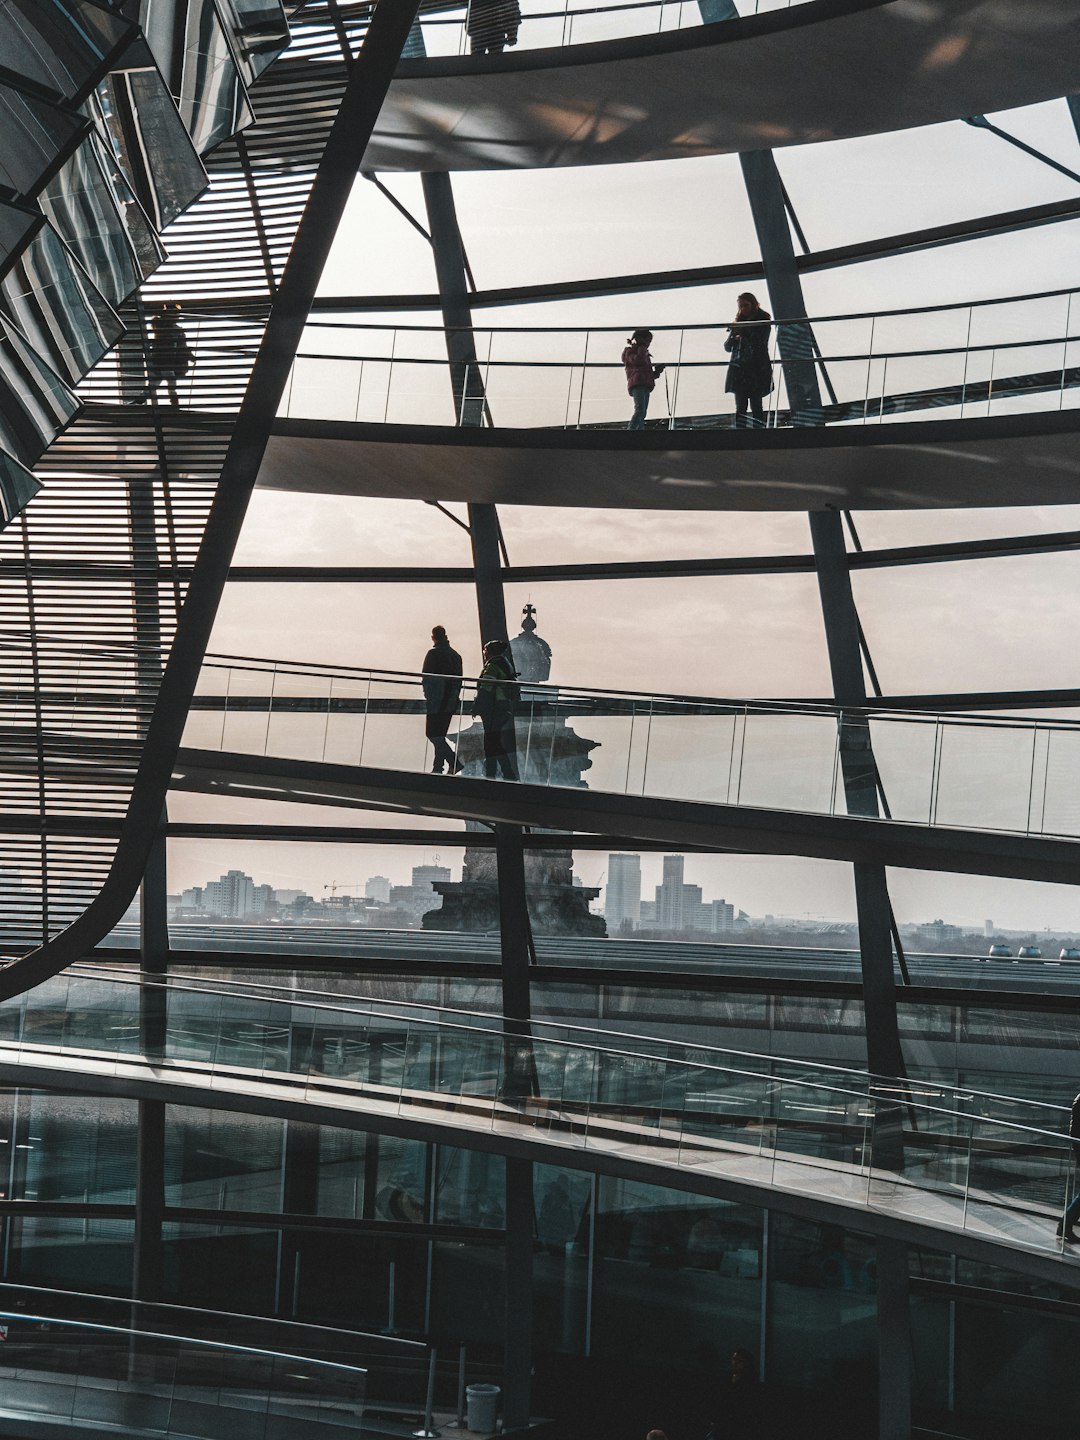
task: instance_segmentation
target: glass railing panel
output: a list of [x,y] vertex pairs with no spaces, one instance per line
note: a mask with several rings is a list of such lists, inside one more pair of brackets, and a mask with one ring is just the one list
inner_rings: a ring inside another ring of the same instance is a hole
[[[778,714],[748,712],[736,745],[732,745],[731,780],[725,790],[732,803],[759,807],[829,813],[843,807],[838,755],[838,724],[834,715]],[[701,798],[714,798],[711,790]]]
[[418,678],[405,680],[372,679],[370,695],[371,707],[363,727],[362,746],[358,762],[367,767],[412,770],[429,769],[427,761],[428,745],[425,734],[423,694]]
[[299,674],[280,668],[272,677],[264,753],[285,758],[321,761],[324,757],[326,730],[332,682],[332,677],[316,674]]
[[690,701],[663,700],[656,702],[648,723],[647,752],[642,771],[642,793],[709,803],[726,803],[738,790],[739,747],[741,743],[741,714],[736,706],[712,705]]
[[1034,774],[1031,818],[1032,830],[1050,835],[1080,836],[1080,728],[1044,728],[1045,759],[1042,771],[1037,764]]
[[989,1235],[1052,1250],[1059,1249],[1060,1241],[1054,1232],[1067,1206],[1073,1166],[1070,1142],[1065,1137],[974,1118],[971,1125],[970,1148],[964,1228],[972,1233]]
[[935,766],[939,739],[938,727],[935,721],[871,716],[869,722],[871,746],[882,788],[892,817],[897,820],[924,824],[930,821],[933,807]]
[[366,708],[371,695],[372,681],[368,676],[351,677],[332,676],[326,695],[327,708],[323,733],[322,759],[327,763],[341,765],[359,765],[363,751],[368,717]]
[[941,825],[1020,831],[1028,830],[1035,731],[1032,726],[982,725],[949,722],[941,726],[932,822]]

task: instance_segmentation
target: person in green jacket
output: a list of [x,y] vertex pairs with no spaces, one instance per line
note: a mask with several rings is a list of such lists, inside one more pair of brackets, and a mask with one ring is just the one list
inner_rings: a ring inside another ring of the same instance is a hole
[[488,641],[483,648],[484,663],[477,684],[473,713],[480,718],[484,731],[485,774],[487,778],[496,778],[496,768],[508,780],[518,780],[515,764],[516,740],[514,725],[514,709],[518,694],[517,678],[508,641]]

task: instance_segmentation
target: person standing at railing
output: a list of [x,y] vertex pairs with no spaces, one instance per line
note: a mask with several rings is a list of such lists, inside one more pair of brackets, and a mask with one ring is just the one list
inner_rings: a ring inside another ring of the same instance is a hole
[[623,350],[621,359],[625,369],[628,392],[634,404],[633,414],[627,428],[631,430],[643,430],[650,397],[657,379],[664,371],[666,366],[654,364],[649,349],[654,334],[646,329],[637,329],[632,334]]
[[1074,1183],[1076,1193],[1067,1206],[1062,1222],[1058,1225],[1056,1233],[1070,1243],[1080,1243],[1080,1236],[1074,1228],[1080,1219],[1080,1093],[1072,1101],[1068,1133],[1071,1140],[1076,1172]]
[[517,672],[514,667],[508,642],[492,641],[485,644],[483,651],[484,665],[477,683],[473,712],[480,717],[484,732],[485,778],[496,778],[496,769],[508,780],[518,780],[515,764],[516,740],[514,724],[514,709],[518,692],[516,683]]
[[139,404],[155,394],[162,383],[166,384],[170,405],[179,407],[177,381],[190,371],[194,358],[179,318],[181,308],[179,303],[170,303],[153,319],[148,361],[148,385],[128,404]]
[[[747,292],[738,296],[735,320],[729,328],[724,347],[730,354],[725,390],[734,395],[736,404],[735,428],[763,426],[765,422],[763,400],[773,389],[772,367],[769,354],[770,314],[763,309],[754,294]],[[753,419],[746,416],[749,407]]]
[[495,54],[502,53],[504,48],[516,46],[522,17],[518,0],[471,0],[466,17],[466,30],[470,38],[470,48],[473,55]]
[[446,736],[458,707],[463,669],[462,656],[451,647],[444,626],[434,626],[431,634],[432,646],[424,657],[422,682],[426,715],[425,732],[434,749],[433,773],[442,774],[446,768],[452,775],[461,769],[454,750],[447,741]]

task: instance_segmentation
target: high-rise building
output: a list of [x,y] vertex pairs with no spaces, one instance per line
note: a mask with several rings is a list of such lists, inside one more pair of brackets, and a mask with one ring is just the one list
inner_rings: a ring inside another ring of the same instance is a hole
[[391,882],[387,876],[377,875],[368,878],[365,884],[364,892],[365,898],[383,904],[388,903],[390,898]]
[[251,877],[239,870],[230,870],[216,881],[208,882],[203,891],[203,903],[208,913],[221,918],[240,919],[248,917],[254,909],[254,883]]
[[641,891],[641,867],[640,854],[613,854],[608,856],[608,867],[604,903],[604,913],[610,935],[621,929],[637,929],[640,923]]

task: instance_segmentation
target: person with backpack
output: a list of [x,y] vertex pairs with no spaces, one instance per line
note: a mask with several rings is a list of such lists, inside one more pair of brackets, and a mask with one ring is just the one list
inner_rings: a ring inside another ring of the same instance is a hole
[[166,383],[170,404],[174,407],[180,406],[176,381],[186,375],[192,367],[194,356],[179,318],[181,307],[179,303],[166,304],[161,313],[154,317],[147,365],[148,385],[128,403],[141,404],[149,397],[155,396],[161,384]]
[[518,691],[515,683],[517,676],[508,641],[488,641],[483,648],[484,664],[477,682],[473,713],[479,716],[484,732],[485,777],[494,779],[498,768],[504,779],[517,781],[518,777],[515,765],[516,739],[514,725],[514,712]]

